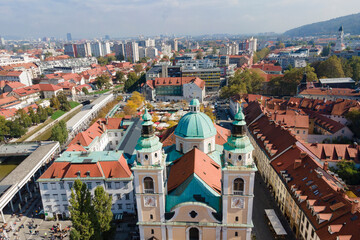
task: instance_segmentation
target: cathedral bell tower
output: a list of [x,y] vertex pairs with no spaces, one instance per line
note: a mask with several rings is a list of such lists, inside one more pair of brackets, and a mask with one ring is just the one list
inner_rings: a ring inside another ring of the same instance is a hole
[[132,169],[134,173],[135,193],[137,205],[138,217],[138,222],[140,233],[140,239],[149,239],[153,237],[156,239],[166,239],[166,231],[164,223],[165,221],[165,184],[166,170],[165,157],[162,151],[162,143],[160,143],[159,138],[154,134],[152,118],[146,109],[142,117],[143,121],[141,135],[135,148],[136,152],[136,160]]
[[237,236],[241,239],[251,240],[251,231],[253,226],[252,221],[252,214],[254,191],[253,193],[255,173],[257,170],[253,161],[252,156],[253,147],[249,139],[246,135],[246,124],[244,115],[242,112],[242,108],[240,107],[239,112],[235,115],[235,119],[232,124],[232,128],[231,135],[228,139],[227,143],[224,144],[222,176],[222,190],[223,222],[224,226],[223,231],[223,239],[231,239]]

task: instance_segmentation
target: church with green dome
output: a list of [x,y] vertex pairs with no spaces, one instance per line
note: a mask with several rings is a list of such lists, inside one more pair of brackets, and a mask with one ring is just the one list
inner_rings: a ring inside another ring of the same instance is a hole
[[142,132],[135,149],[136,160],[133,166],[135,193],[138,215],[138,223],[141,239],[251,239],[253,198],[254,194],[253,190],[256,168],[252,158],[253,147],[246,133],[245,117],[241,110],[235,116],[231,131],[215,124],[206,114],[200,111],[200,102],[194,98],[190,103],[190,110],[179,120],[178,125],[167,130],[161,140],[154,134],[152,118],[147,109],[142,117]]

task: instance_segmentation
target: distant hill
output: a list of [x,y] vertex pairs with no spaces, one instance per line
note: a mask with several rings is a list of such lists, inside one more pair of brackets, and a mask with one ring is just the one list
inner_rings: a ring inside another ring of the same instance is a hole
[[326,35],[331,34],[335,34],[338,30],[342,24],[344,28],[344,33],[356,34],[360,34],[360,13],[356,13],[358,14],[354,14],[341,17],[332,19],[326,21],[314,23],[306,25],[286,31],[284,34],[291,37],[304,36]]

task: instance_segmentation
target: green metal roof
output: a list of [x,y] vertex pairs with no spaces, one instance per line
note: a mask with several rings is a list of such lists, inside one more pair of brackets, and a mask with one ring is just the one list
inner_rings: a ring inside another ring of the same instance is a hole
[[169,164],[183,156],[183,154],[182,154],[176,150],[176,146],[175,144],[169,147],[165,150],[166,156],[166,163]]
[[192,99],[190,103],[190,106],[199,106],[200,104],[200,103],[198,99]]
[[173,207],[181,203],[188,202],[201,202],[213,208],[218,212],[221,211],[221,194],[218,193],[209,186],[199,177],[194,173],[188,178],[179,186],[168,194],[166,197],[166,207],[165,211],[170,212]]
[[88,163],[95,163],[99,161],[118,161],[121,156],[123,153],[123,151],[95,151],[91,152],[66,152],[62,153],[60,157],[55,160],[55,162],[62,162],[81,163],[85,162]]
[[245,117],[242,111],[242,110],[241,106],[238,112],[234,117],[235,120],[233,121],[233,125],[238,125],[242,126],[246,125],[245,118]]
[[201,112],[190,112],[186,114],[180,119],[180,120],[175,130],[175,135],[179,136],[180,137],[192,139],[202,139],[211,137],[216,135],[217,132],[210,118],[205,114]]
[[224,144],[224,150],[233,152],[234,153],[248,153],[252,151],[254,149],[248,137],[246,136],[238,137],[230,136],[228,139],[227,143]]
[[162,148],[162,142],[161,144],[158,137],[154,135],[155,136],[149,137],[140,137],[136,146],[135,149],[140,152],[153,152],[158,150]]

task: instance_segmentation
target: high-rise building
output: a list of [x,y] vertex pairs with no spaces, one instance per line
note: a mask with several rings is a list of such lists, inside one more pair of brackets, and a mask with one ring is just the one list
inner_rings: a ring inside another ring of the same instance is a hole
[[104,56],[111,53],[110,47],[110,43],[108,42],[102,42],[102,56]]
[[76,44],[77,52],[77,57],[85,57],[90,56],[92,55],[90,43],[84,43],[80,44]]
[[139,61],[139,50],[138,43],[134,42],[127,42],[125,45],[125,58],[126,60],[129,59],[133,62],[135,63],[135,62]]
[[91,50],[92,56],[96,57],[103,56],[102,54],[103,52],[102,48],[102,44],[99,42],[94,42],[92,43],[91,44]]
[[67,41],[72,41],[72,38],[71,33],[67,33]]
[[114,44],[113,48],[116,56],[123,56],[125,59],[125,55],[124,44],[122,43],[117,43],[115,44]]
[[253,53],[255,53],[257,50],[257,39],[252,37],[249,39],[249,51]]
[[3,37],[0,36],[0,45],[5,45],[5,41]]
[[173,40],[173,49],[176,53],[178,50],[178,39],[176,38],[174,39]]
[[[219,134],[227,130],[213,123],[209,117],[200,111],[200,101],[194,98],[190,104],[190,111],[181,118],[176,128],[171,129],[168,136],[172,136],[173,141],[161,143],[153,130],[152,116],[145,110],[143,117],[142,132],[136,147],[136,158],[133,169],[138,216],[140,239],[242,239],[251,240],[253,199],[254,193],[253,189],[256,169],[252,157],[253,146],[246,134],[246,126],[244,114],[240,111],[235,117],[231,134],[225,144],[218,142]],[[164,147],[163,143],[170,144]]]
[[77,46],[76,44],[65,44],[64,47],[64,54],[69,56],[72,57],[78,57]]

